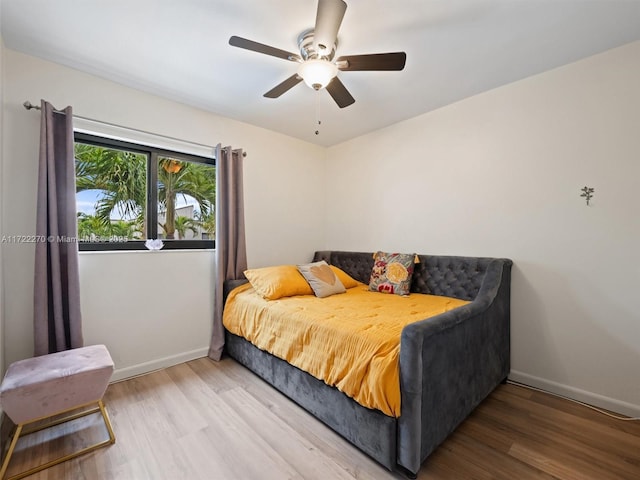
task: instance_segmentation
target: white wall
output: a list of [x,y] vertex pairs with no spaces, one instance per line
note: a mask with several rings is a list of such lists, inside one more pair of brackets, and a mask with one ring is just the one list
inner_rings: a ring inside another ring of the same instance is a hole
[[[0,372],[4,373],[4,317],[3,313],[4,297],[4,287],[3,250],[3,243],[0,241]],[[0,29],[0,106],[3,105],[4,94],[3,96],[4,88],[3,74],[4,72],[4,44],[2,38],[1,26]],[[2,185],[3,157],[3,127],[4,109],[0,109],[0,185]],[[0,194],[0,240],[3,235],[3,207],[4,203]],[[2,9],[0,7],[0,17]],[[2,24],[0,18],[0,25]]]
[[[512,289],[512,378],[636,416],[640,413],[640,315],[637,304],[640,275],[640,203],[637,194],[640,174],[640,41],[492,91],[328,149],[327,178],[332,180],[327,193],[327,248],[368,251],[380,249],[423,253],[510,257],[514,262]],[[595,187],[595,195],[589,208],[580,194],[583,186]]]
[[[248,253],[250,267],[274,263],[308,261],[314,250],[324,247],[324,187],[318,180],[323,174],[324,149],[301,141],[166,100],[5,48],[3,79],[4,92],[3,173],[0,201],[4,204],[3,232],[8,235],[34,234],[39,125],[39,113],[22,108],[25,99],[37,104],[42,97],[60,109],[72,104],[75,114],[190,141],[214,145],[218,143],[244,148],[248,153],[245,163],[245,193]],[[116,378],[138,373],[206,354],[210,333],[213,283],[212,272],[213,252],[188,252],[80,253],[82,307],[85,343],[106,343],[116,363]],[[5,350],[7,362],[32,356],[33,244],[4,245],[5,301],[2,306],[5,320]]]
[[83,331],[86,344],[106,343],[116,364],[115,380],[132,376],[206,355],[213,308],[213,253],[196,251],[163,251],[159,252],[80,252],[81,297],[83,317]]

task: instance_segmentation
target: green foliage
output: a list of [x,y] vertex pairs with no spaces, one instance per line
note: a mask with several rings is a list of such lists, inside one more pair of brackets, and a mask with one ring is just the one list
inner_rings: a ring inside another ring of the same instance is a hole
[[147,160],[145,155],[131,152],[75,143],[76,172],[76,192],[91,189],[102,190],[102,195],[96,205],[96,214],[105,221],[109,219],[113,211],[117,211],[120,217],[137,217],[143,214],[146,203],[146,164]]
[[[146,238],[144,219],[146,208],[147,156],[143,154],[79,143],[75,143],[76,172],[76,191],[93,190],[100,190],[101,194],[95,206],[96,216],[79,216],[79,237],[88,237],[92,233],[97,237],[119,235],[113,232],[127,232],[127,238]],[[167,239],[174,238],[177,231],[179,238],[183,238],[189,229],[197,235],[202,228],[210,233],[210,226],[202,227],[199,220],[176,216],[176,201],[180,194],[183,198],[192,197],[198,203],[201,216],[208,218],[213,213],[215,202],[215,168],[209,165],[179,161],[164,157],[159,159],[158,172],[158,210],[164,217],[164,223],[160,224]],[[114,213],[121,218],[132,219],[115,221],[110,220]]]
[[194,235],[198,235],[199,231],[198,227],[200,226],[199,222],[195,219],[190,218],[185,216],[179,216],[175,218],[175,230],[178,234],[178,239],[184,239],[186,235],[186,232],[190,230]]
[[135,239],[141,239],[141,230],[139,224],[135,221],[126,221],[122,220],[105,222],[101,217],[82,213],[78,213],[78,237],[80,241],[119,241]]
[[200,227],[203,231],[208,233],[211,239],[215,238],[216,224],[215,209],[212,208],[206,215],[201,213],[197,215],[197,219],[199,223]]
[[209,165],[177,161],[169,158],[161,158],[159,162],[158,177],[158,192],[159,204],[165,215],[165,223],[159,225],[163,228],[166,238],[171,239],[175,237],[176,227],[175,205],[177,196],[190,196],[198,202],[201,212],[205,214],[209,213],[215,203],[215,168]]

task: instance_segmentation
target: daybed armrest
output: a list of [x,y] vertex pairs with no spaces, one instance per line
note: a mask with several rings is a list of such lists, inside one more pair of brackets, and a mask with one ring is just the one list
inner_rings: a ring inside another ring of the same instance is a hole
[[510,272],[512,261],[505,259],[497,259],[490,262],[477,296],[471,303],[424,321],[413,323],[404,328],[401,337],[400,360],[400,375],[402,398],[398,446],[398,463],[416,474],[422,462],[508,374],[510,362],[509,330]]
[[246,283],[248,283],[248,279],[239,279],[235,280],[228,280],[224,282],[223,289],[223,301],[226,302],[227,297],[230,292],[237,287]]

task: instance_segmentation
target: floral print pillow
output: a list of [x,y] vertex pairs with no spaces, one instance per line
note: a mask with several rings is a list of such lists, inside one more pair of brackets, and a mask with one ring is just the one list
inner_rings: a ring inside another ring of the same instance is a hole
[[377,252],[374,255],[374,263],[369,284],[369,290],[384,293],[396,294],[404,296],[409,295],[416,254],[408,254]]

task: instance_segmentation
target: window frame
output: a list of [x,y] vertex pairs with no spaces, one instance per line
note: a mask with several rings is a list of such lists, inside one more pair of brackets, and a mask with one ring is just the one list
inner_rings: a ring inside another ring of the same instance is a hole
[[[134,153],[142,154],[147,156],[146,213],[147,232],[149,232],[149,238],[158,238],[158,173],[159,157],[168,157],[183,161],[205,164],[216,167],[216,159],[138,143],[75,131],[74,136],[74,143],[82,143],[102,147],[128,151]],[[145,240],[129,240],[125,242],[91,242],[77,240],[79,251],[146,251]],[[215,248],[215,240],[173,239],[161,239],[164,245],[163,250],[202,250]]]

